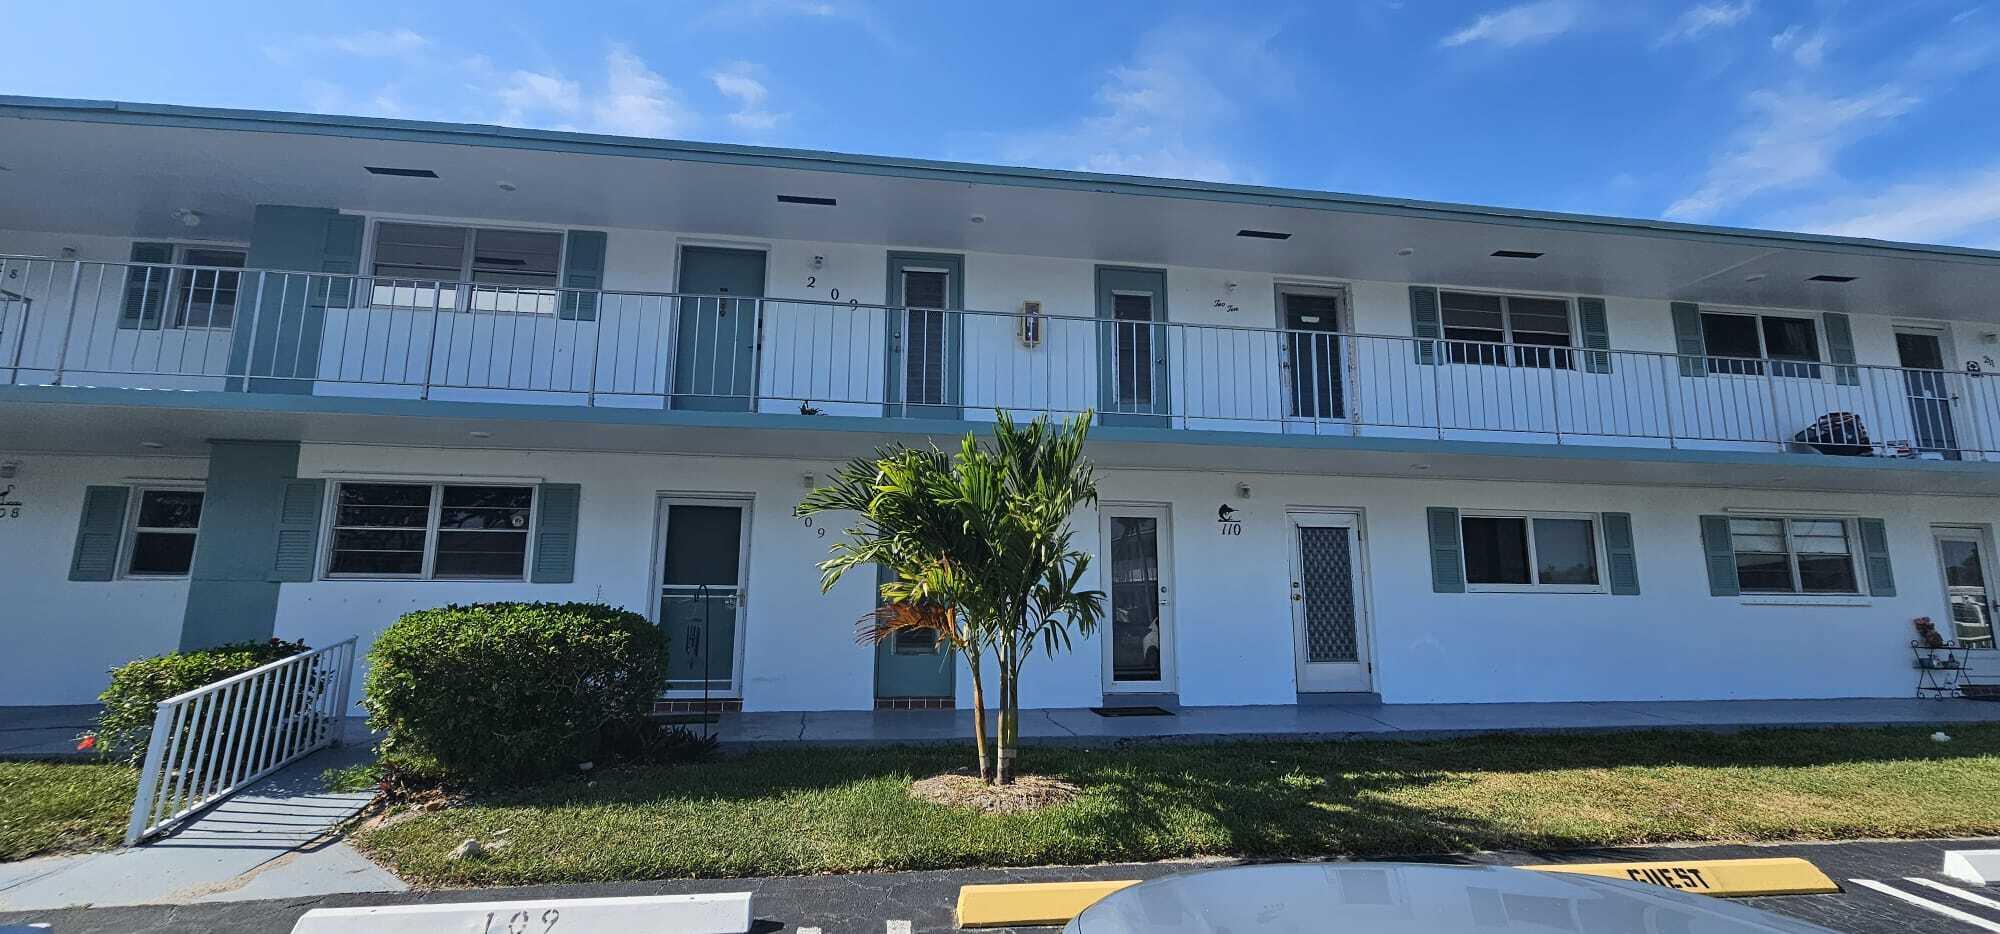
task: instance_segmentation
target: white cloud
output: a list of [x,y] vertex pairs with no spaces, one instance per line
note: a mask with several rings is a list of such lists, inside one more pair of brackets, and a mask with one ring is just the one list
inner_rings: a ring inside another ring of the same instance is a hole
[[751,132],[763,132],[775,128],[787,115],[773,112],[763,107],[769,95],[768,89],[757,76],[761,69],[749,62],[737,62],[711,73],[708,77],[718,93],[735,101],[738,108],[727,116],[728,121],[737,128]]
[[1817,30],[1808,35],[1797,25],[1791,25],[1771,38],[1771,47],[1775,52],[1791,56],[1797,63],[1808,68],[1818,66],[1823,60],[1830,38],[1825,29]]
[[1478,17],[1475,21],[1440,40],[1440,47],[1451,48],[1477,43],[1490,43],[1503,48],[1548,40],[1565,33],[1579,25],[1582,19],[1582,10],[1576,0],[1537,0]]
[[321,43],[335,50],[351,55],[366,57],[382,57],[411,55],[429,48],[433,44],[429,38],[408,28],[398,28],[393,30],[360,32],[356,33],[323,37]]
[[570,118],[582,109],[582,90],[580,85],[557,74],[519,70],[512,73],[496,93],[503,106],[502,123],[516,124],[531,120],[533,114],[544,113]]
[[1068,125],[1015,135],[1000,141],[999,158],[1006,162],[1110,173],[1213,180],[1240,180],[1250,174],[1231,160],[1220,142],[1242,113],[1238,96],[1273,97],[1289,95],[1293,82],[1288,68],[1268,46],[1270,34],[1238,32],[1208,24],[1176,22],[1156,27],[1143,35],[1133,59],[1110,70],[1094,95],[1094,112]]
[[[1874,85],[1855,91],[1830,91],[1799,83],[1782,90],[1768,88],[1754,91],[1746,98],[1747,119],[1712,160],[1695,189],[1669,205],[1664,214],[1675,219],[1706,220],[1727,214],[1742,220],[1752,199],[1782,191],[1794,191],[1840,179],[1835,160],[1855,142],[1892,130],[1900,117],[1950,88],[1955,81],[2000,59],[2000,32],[1960,28],[1949,30],[1937,40],[1916,48]],[[1805,77],[1824,86],[1838,75],[1807,72]]]
[[591,109],[594,126],[602,131],[628,135],[662,137],[686,132],[693,122],[693,115],[682,102],[675,88],[624,45],[614,45],[607,56],[607,81],[604,93],[595,100]]
[[1737,3],[1705,3],[1691,8],[1684,12],[1660,39],[1658,44],[1662,45],[1695,39],[1706,33],[1735,26],[1749,16],[1755,8],[1755,0],[1742,0]]
[[1882,130],[1887,124],[1916,106],[1920,99],[1899,86],[1889,85],[1852,97],[1825,97],[1765,90],[1752,93],[1747,103],[1753,117],[1726,151],[1714,159],[1696,190],[1672,203],[1665,212],[1668,217],[1689,220],[1706,220],[1756,195],[1822,179],[1832,173],[1834,157],[1851,143]]
[[1919,242],[1957,242],[1975,246],[2000,247],[2000,163],[1972,173],[1896,185],[1876,195],[1835,200],[1791,214],[1788,222],[1802,229],[1836,235]]

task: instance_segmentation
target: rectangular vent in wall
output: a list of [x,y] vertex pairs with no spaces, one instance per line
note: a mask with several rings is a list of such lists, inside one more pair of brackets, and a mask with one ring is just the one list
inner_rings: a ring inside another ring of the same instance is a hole
[[1249,229],[1240,229],[1236,235],[1240,237],[1277,240],[1285,240],[1291,237],[1292,233]]
[[826,206],[834,206],[838,203],[835,198],[789,195],[776,195],[777,201],[781,203]]
[[1831,283],[1847,283],[1855,280],[1856,276],[1845,275],[1821,274],[1809,277],[1809,281]]
[[1536,259],[1542,257],[1545,253],[1538,251],[1530,251],[1503,249],[1494,251],[1490,254],[1492,257],[1518,259]]
[[439,178],[438,174],[434,170],[376,166],[364,166],[365,170],[372,174],[384,176],[419,178]]

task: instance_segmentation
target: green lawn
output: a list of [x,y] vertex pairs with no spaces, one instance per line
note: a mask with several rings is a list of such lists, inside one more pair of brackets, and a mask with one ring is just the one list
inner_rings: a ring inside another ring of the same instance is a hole
[[0,762],[0,861],[113,846],[121,842],[137,785],[137,771],[124,765],[88,763]]
[[[1281,856],[1381,856],[1494,848],[1575,847],[1694,840],[1723,841],[2000,834],[2000,726],[1966,726],[1947,745],[1932,742],[1929,729],[1666,733],[1492,737],[1433,742],[1265,743],[1025,749],[1026,768],[1070,780],[1087,790],[1077,802],[1029,815],[998,816],[964,812],[915,801],[904,792],[909,780],[965,764],[968,747],[768,750],[688,765],[607,770],[591,777],[481,796],[468,806],[401,819],[358,835],[359,846],[414,883],[509,884],[1137,860],[1206,855]],[[504,829],[510,846],[490,857],[449,863],[445,855],[465,837],[492,838]]]

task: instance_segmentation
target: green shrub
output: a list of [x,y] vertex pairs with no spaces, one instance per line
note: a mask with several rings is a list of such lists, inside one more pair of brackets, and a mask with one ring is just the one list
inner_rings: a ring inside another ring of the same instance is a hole
[[545,775],[618,755],[619,738],[641,727],[665,681],[667,653],[664,633],[639,614],[597,603],[497,603],[429,609],[406,614],[376,639],[363,689],[371,727],[385,736],[378,750],[384,761],[404,770],[485,782]]
[[159,701],[307,650],[303,642],[270,641],[234,643],[203,650],[177,652],[131,661],[111,670],[111,682],[99,698],[103,705],[94,734],[96,748],[105,755],[122,758],[137,766],[145,757]]

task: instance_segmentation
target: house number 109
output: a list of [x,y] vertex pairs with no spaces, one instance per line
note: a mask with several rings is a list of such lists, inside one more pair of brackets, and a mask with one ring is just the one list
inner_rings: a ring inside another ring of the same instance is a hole
[[[529,912],[525,910],[518,910],[507,919],[502,927],[496,928],[494,924],[498,913],[491,912],[487,914],[482,934],[527,934],[534,921]],[[553,930],[560,918],[559,910],[551,908],[543,912],[540,918],[542,934],[546,934]]]

